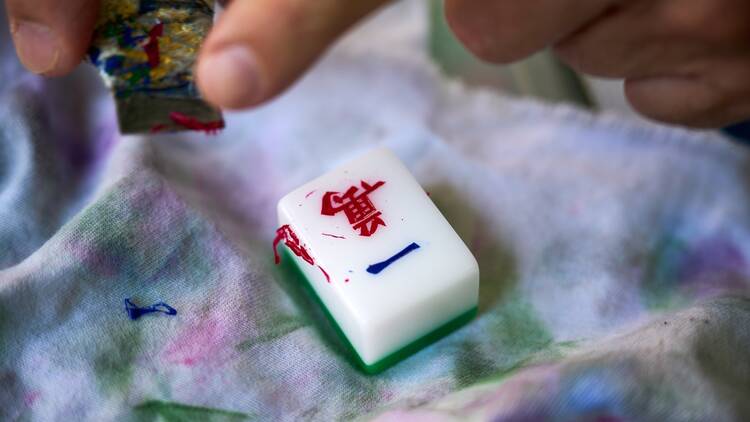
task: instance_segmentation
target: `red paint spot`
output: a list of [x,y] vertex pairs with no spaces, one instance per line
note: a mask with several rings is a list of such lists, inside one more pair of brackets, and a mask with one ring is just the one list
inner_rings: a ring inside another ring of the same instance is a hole
[[164,124],[156,124],[150,129],[150,133],[158,133],[163,131],[166,129],[166,125]]
[[345,283],[347,283],[351,280],[348,278],[347,278],[345,279]]
[[315,192],[317,191],[315,190],[314,190],[310,191],[310,192],[306,194],[305,198],[307,199],[308,198]]
[[342,236],[326,233],[320,233],[324,236],[333,237],[333,238],[342,239],[347,239],[343,236]]
[[216,134],[217,132],[225,127],[224,121],[220,119],[220,120],[208,122],[202,122],[193,117],[177,112],[172,112],[168,115],[174,123],[191,130],[204,132],[208,134]]
[[425,192],[428,197],[432,196],[430,195],[432,194],[428,191]]
[[158,66],[160,62],[160,53],[159,48],[158,37],[161,37],[163,34],[163,29],[164,25],[160,22],[152,28],[149,32],[149,39],[147,43],[143,47],[148,59],[149,67],[154,68]]
[[277,229],[277,233],[273,243],[275,261],[276,265],[280,263],[280,257],[277,250],[278,245],[281,240],[284,240],[285,245],[295,254],[311,265],[315,265],[314,259],[300,242],[299,239],[289,225],[284,225]]
[[321,267],[318,265],[317,267],[319,268],[325,277],[327,282],[329,283],[331,282],[330,277],[326,271]]

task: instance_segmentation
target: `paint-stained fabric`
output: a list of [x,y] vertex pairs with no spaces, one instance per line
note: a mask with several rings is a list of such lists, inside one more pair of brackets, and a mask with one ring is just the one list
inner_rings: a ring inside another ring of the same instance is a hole
[[[750,156],[745,148],[713,134],[685,131],[468,90],[438,75],[423,52],[423,10],[417,3],[402,3],[353,33],[284,96],[258,111],[228,115],[226,130],[218,136],[120,137],[112,102],[92,68],[63,79],[45,80],[21,72],[5,36],[0,50],[0,420],[236,421],[243,420],[446,420],[726,421],[750,419],[750,302],[748,298],[750,246]],[[469,325],[378,376],[365,376],[344,359],[340,343],[320,321],[320,313],[273,262],[276,201],[288,191],[374,145],[388,145],[403,159],[479,260],[481,275],[479,316]],[[145,308],[163,302],[176,311],[130,316],[124,300]]]

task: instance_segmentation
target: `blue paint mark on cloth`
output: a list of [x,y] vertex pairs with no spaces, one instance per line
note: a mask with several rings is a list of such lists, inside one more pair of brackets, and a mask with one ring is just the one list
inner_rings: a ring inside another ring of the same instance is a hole
[[129,316],[132,320],[136,320],[142,316],[146,314],[159,312],[168,315],[176,315],[177,313],[176,309],[173,308],[164,302],[160,302],[150,306],[146,307],[139,307],[133,303],[128,297],[124,301],[126,310]]
[[377,274],[384,270],[384,269],[411,252],[421,247],[418,244],[413,242],[402,250],[396,254],[384,261],[368,266],[366,272],[373,274]]

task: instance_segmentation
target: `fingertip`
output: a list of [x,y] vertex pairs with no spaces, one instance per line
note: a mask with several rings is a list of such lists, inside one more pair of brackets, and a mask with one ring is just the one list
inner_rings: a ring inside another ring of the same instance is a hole
[[80,64],[90,42],[95,19],[99,9],[97,0],[77,0],[69,2],[48,4],[43,7],[34,7],[34,2],[27,2],[23,0],[8,0],[6,3],[11,35],[19,60],[29,71],[46,76],[60,76],[70,72]]
[[626,79],[624,83],[624,93],[627,100],[632,107],[643,116],[653,120],[665,123],[699,128],[720,127],[727,119],[728,113],[715,89],[695,78],[685,77],[650,77]]
[[206,100],[222,108],[239,109],[255,106],[280,94],[293,84],[323,54],[336,38],[369,12],[375,10],[385,0],[359,0],[355,2],[344,2],[337,0],[300,1],[296,0],[258,0],[254,1],[233,1],[220,16],[204,44],[196,69],[198,87]]
[[446,0],[444,4],[444,14],[446,22],[457,39],[476,57],[485,62],[499,64],[508,64],[527,57],[543,47],[539,42],[534,42],[533,37],[528,39],[527,35],[535,31],[534,27],[524,28],[530,24],[515,16],[517,13],[511,2],[489,2],[473,0]]
[[202,96],[209,102],[221,108],[232,109],[244,109],[258,104],[265,99],[262,74],[257,56],[249,46],[238,44],[232,44],[210,49],[202,53],[197,64],[197,83]]
[[484,42],[483,37],[484,31],[482,25],[477,21],[474,7],[461,0],[446,0],[444,4],[444,14],[445,20],[451,30],[456,37],[470,52],[483,61],[492,62],[500,61],[496,53],[496,48],[490,43]]
[[47,25],[29,21],[12,19],[10,26],[11,33],[18,57],[23,66],[33,73],[46,75],[49,74],[54,74],[58,71],[62,47],[59,42],[59,37]]

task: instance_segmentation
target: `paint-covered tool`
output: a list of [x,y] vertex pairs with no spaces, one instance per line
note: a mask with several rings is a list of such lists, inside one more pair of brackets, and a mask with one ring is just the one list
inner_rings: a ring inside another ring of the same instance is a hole
[[[478,299],[479,273],[477,262],[463,242],[405,166],[387,149],[377,149],[322,176],[287,194],[278,204],[279,227],[274,247],[286,246],[284,262],[293,262],[350,350],[356,363],[368,373],[379,372],[460,326],[476,314]],[[277,264],[282,256],[276,253]]]
[[199,49],[213,22],[213,1],[205,0],[103,0],[88,56],[89,60],[97,67],[115,98],[120,129],[122,133],[150,133],[195,130],[213,133],[225,127],[220,111],[203,101],[196,88],[193,71],[194,65]]

